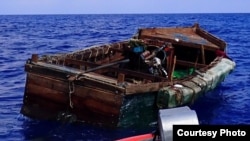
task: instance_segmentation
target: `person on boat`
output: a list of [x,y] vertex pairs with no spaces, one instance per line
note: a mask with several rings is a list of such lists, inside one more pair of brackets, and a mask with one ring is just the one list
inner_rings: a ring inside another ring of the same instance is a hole
[[[172,47],[171,44],[167,43],[168,44],[164,44],[162,47],[155,49],[152,51],[147,50],[141,54],[142,61],[143,59],[145,63],[146,64],[148,65],[148,69],[149,73],[154,75],[159,76],[167,77],[167,72],[163,66],[163,65],[165,66],[167,54],[167,51],[168,53],[170,49],[168,48]],[[163,56],[159,56],[160,51],[161,52],[163,53]]]

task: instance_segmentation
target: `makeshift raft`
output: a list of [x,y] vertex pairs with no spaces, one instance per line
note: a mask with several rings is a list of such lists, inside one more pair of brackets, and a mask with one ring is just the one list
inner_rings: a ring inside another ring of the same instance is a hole
[[31,58],[26,61],[25,70],[27,74],[26,82],[21,113],[32,118],[50,120],[59,120],[80,121],[109,126],[127,126],[138,117],[142,118],[151,114],[144,115],[146,111],[152,111],[152,109],[170,108],[188,105],[194,102],[201,95],[213,89],[221,83],[234,69],[236,64],[226,53],[226,43],[222,40],[209,33],[196,24],[193,26],[187,27],[147,28],[140,29],[131,39],[119,42],[89,47],[73,52],[49,55],[43,55],[33,54]]

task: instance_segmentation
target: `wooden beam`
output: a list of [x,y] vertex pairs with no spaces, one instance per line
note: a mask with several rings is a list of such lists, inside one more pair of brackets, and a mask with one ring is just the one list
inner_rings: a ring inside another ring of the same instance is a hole
[[[144,35],[139,38],[144,39],[148,39],[157,40],[161,40],[167,42],[169,42],[173,44],[173,46],[177,46],[179,45],[186,46],[194,48],[200,48],[200,44],[192,43],[193,42],[178,41],[178,42],[174,39],[164,38],[164,36],[159,36],[161,35],[156,36]],[[207,50],[215,51],[219,49],[220,49],[220,47],[214,46],[204,45],[204,46],[206,49]]]
[[170,76],[170,82],[174,81],[173,80],[173,74],[175,69],[176,61],[176,55],[175,55],[173,60],[173,64],[171,70],[172,68]]
[[171,49],[170,52],[170,54],[168,58],[168,66],[167,71],[169,72],[167,72],[169,76],[168,78],[169,82],[171,78],[171,73],[173,65],[173,61],[174,57],[173,59],[174,55],[174,49]]
[[38,54],[32,54],[31,60],[34,62],[37,62],[38,60]]
[[119,83],[123,83],[125,79],[125,75],[126,74],[120,73],[119,72],[117,81],[118,85]]
[[202,61],[203,64],[206,64],[205,58],[205,54],[204,47],[202,44],[201,49]]
[[[148,74],[136,71],[132,71],[132,70],[125,69],[114,67],[110,66],[112,67],[104,68],[104,70],[106,70],[113,71],[118,73],[122,73],[126,75],[133,76],[139,78],[147,79],[153,81],[166,81],[167,79],[163,77],[155,76]],[[65,61],[69,63],[70,63],[74,64],[79,65],[83,64],[87,66],[94,67],[98,66],[100,65],[92,62],[85,61],[81,61],[72,59],[66,59]]]
[[226,43],[222,40],[216,37],[210,33],[200,28],[196,28],[196,33],[201,36],[205,39],[214,44],[218,46],[219,48],[224,50],[226,47]]
[[204,64],[200,64],[198,63],[196,64],[193,62],[186,61],[180,60],[178,60],[177,59],[176,64],[183,66],[191,67],[195,67],[195,64],[198,69],[199,68],[200,68],[208,66]]

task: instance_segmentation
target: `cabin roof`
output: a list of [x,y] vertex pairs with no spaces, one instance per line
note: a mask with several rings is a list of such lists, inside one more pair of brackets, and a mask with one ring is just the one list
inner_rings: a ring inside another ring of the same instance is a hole
[[226,43],[222,40],[218,38],[204,30],[199,27],[199,25],[195,25],[191,27],[159,27],[145,28],[139,29],[139,33],[138,38],[142,39],[145,38],[164,39],[173,43],[173,44],[188,43],[190,46],[195,45],[203,45],[205,46],[216,50],[217,49],[223,49],[226,47]]

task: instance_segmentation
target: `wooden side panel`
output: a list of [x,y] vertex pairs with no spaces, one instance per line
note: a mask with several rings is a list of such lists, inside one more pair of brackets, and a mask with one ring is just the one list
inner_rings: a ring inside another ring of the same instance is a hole
[[[56,80],[47,76],[43,76],[38,74],[28,73],[27,76],[26,88],[24,98],[24,104],[22,112],[25,115],[32,117],[43,118],[48,119],[52,118],[56,118],[57,114],[63,111],[71,112],[73,114],[77,116],[77,118],[82,120],[99,122],[99,118],[103,118],[103,122],[107,121],[108,122],[117,123],[118,121],[123,100],[123,96],[110,91],[110,92],[95,88],[95,86],[89,84],[80,86],[80,82],[72,85],[73,81],[71,84],[73,92],[70,97],[69,92],[69,82],[64,80]],[[72,103],[73,107],[70,107],[70,102]]]
[[[27,64],[25,66],[26,72],[30,73],[35,74],[49,78],[50,78],[51,81],[55,80],[59,80],[53,82],[58,83],[58,81],[67,82],[68,84],[68,77],[70,76],[74,76],[77,74],[73,74],[64,70],[58,70],[51,68],[37,65]],[[119,93],[123,93],[124,92],[124,88],[122,88],[113,84],[105,82],[103,82],[97,79],[92,79],[91,77],[83,76],[82,76],[79,81],[75,81],[76,84],[80,85],[84,85],[95,86],[93,87],[99,86],[96,88],[99,88],[103,90],[114,92],[115,91],[119,91]],[[44,63],[43,65],[45,65]]]
[[42,97],[40,98],[46,99],[50,101],[53,101],[59,103],[65,103],[66,105],[67,101],[67,98],[65,93],[51,89],[47,88],[37,85],[31,84],[33,83],[28,83],[26,89],[27,89],[26,92],[27,93],[30,95],[35,96]]
[[46,77],[44,76],[31,73],[27,73],[28,76],[27,81],[28,86],[30,84],[41,86],[41,87],[49,89],[60,92],[68,92],[69,88],[68,83],[67,81],[58,80],[48,77]]
[[[69,92],[69,82],[67,81],[61,81],[57,80],[47,77],[45,77],[38,75],[30,73],[28,75],[28,84],[27,82],[28,91],[33,90],[35,94],[36,93],[41,93],[50,94],[50,93],[55,95],[57,94],[63,96],[68,96]],[[121,100],[122,96],[117,94],[116,95],[114,90],[113,93],[105,91],[102,90],[102,89],[95,87],[97,86],[93,86],[89,85],[92,83],[86,84],[84,82],[84,86],[79,86],[80,82],[79,82],[74,85],[75,86],[74,91],[76,92],[71,95],[82,97],[85,98],[85,97],[89,97],[100,100],[105,102],[112,103],[117,103],[121,104]],[[34,86],[34,88],[31,88],[30,90],[30,85]],[[35,87],[37,87],[39,91],[37,91],[36,92]]]

